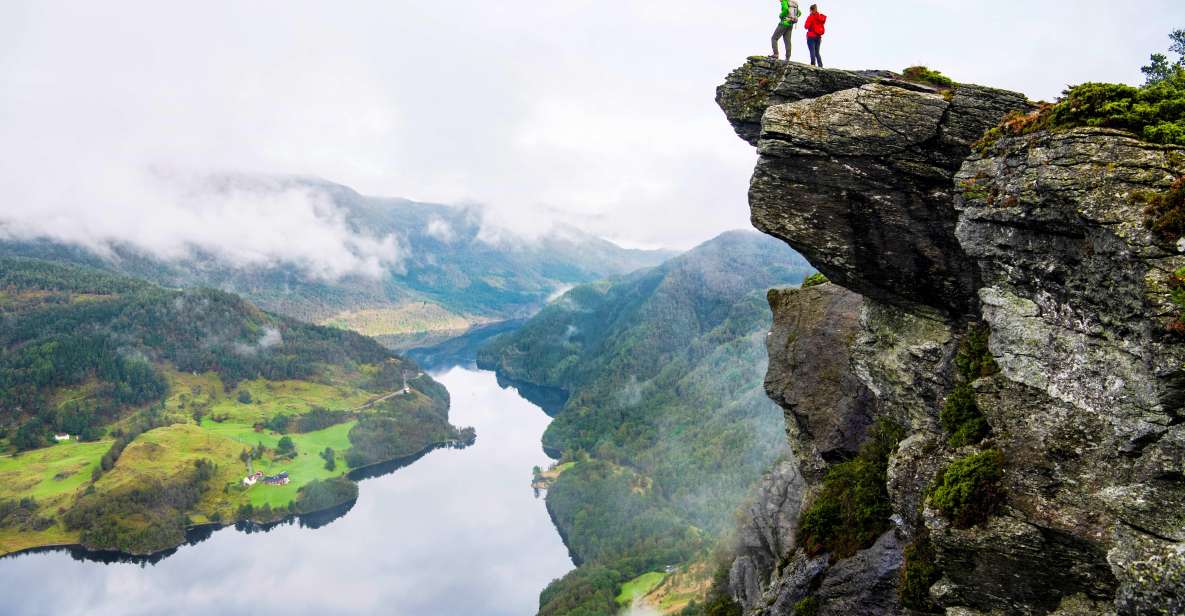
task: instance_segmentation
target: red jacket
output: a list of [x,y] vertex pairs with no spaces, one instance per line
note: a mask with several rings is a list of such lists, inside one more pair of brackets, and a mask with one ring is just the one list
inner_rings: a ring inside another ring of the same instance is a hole
[[813,13],[808,16],[805,25],[808,38],[821,38],[825,32],[825,23],[827,19],[826,15],[819,13]]

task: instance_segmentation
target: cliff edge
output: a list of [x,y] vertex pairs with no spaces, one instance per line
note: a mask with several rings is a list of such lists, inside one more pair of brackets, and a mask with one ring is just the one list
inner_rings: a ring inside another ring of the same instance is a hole
[[798,463],[775,468],[743,518],[729,592],[749,614],[1106,614],[1185,614],[1185,351],[1174,294],[1185,259],[1171,242],[1148,230],[1142,196],[1163,191],[1185,174],[1185,149],[1148,143],[1124,131],[1086,128],[1039,132],[987,142],[979,139],[1009,114],[1035,108],[1022,94],[973,85],[926,83],[886,71],[846,72],[752,57],[717,89],[717,101],[737,133],[760,153],[749,194],[754,226],[801,251],[835,285],[770,293],[774,316],[767,392],[786,410],[787,430]]

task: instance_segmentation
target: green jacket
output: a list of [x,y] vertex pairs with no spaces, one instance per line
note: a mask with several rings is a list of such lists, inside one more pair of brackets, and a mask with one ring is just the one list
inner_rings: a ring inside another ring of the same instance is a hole
[[797,22],[801,15],[801,12],[797,3],[796,0],[780,0],[781,8],[780,19],[784,25],[789,25]]

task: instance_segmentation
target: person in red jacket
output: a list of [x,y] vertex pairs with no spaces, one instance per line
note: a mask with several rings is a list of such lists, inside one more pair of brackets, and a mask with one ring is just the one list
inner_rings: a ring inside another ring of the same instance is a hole
[[812,65],[822,68],[823,64],[820,53],[820,49],[822,38],[825,32],[825,23],[827,19],[826,15],[819,12],[817,5],[810,5],[810,13],[805,24],[805,29],[807,33],[807,44],[810,55]]

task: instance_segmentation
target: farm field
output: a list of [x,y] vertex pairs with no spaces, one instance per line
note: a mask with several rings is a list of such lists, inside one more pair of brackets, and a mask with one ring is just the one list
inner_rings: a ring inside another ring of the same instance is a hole
[[[167,485],[186,475],[199,460],[213,463],[213,473],[197,504],[186,514],[192,524],[235,521],[245,504],[258,511],[286,513],[300,498],[302,488],[314,481],[342,477],[351,471],[346,456],[352,445],[349,434],[363,416],[383,414],[387,416],[416,415],[414,411],[440,402],[414,388],[407,393],[366,391],[356,385],[366,376],[358,372],[330,383],[293,380],[279,381],[251,380],[227,391],[217,373],[184,373],[165,367],[170,389],[162,407],[171,424],[141,433],[128,443],[112,466],[93,482],[93,475],[116,440],[111,438],[84,443],[75,440],[13,455],[0,456],[0,502],[34,498],[39,512],[68,510],[89,487],[101,494],[123,494],[145,485]],[[0,526],[0,555],[39,546],[79,543],[79,532],[55,517],[51,526],[38,530]],[[279,416],[289,417],[290,424],[315,409],[341,412],[342,423],[303,433],[288,430],[286,435],[264,426]],[[285,485],[242,485],[249,467],[242,457],[251,450],[259,450],[250,462],[250,469],[271,476],[287,471],[291,481]],[[334,451],[334,470],[329,470],[322,454],[328,447]],[[282,438],[293,443],[294,454],[286,455],[279,451]],[[126,430],[134,416],[113,424],[112,429]],[[86,387],[78,387],[71,393],[85,396]],[[407,448],[420,448],[431,443],[409,443]]]

